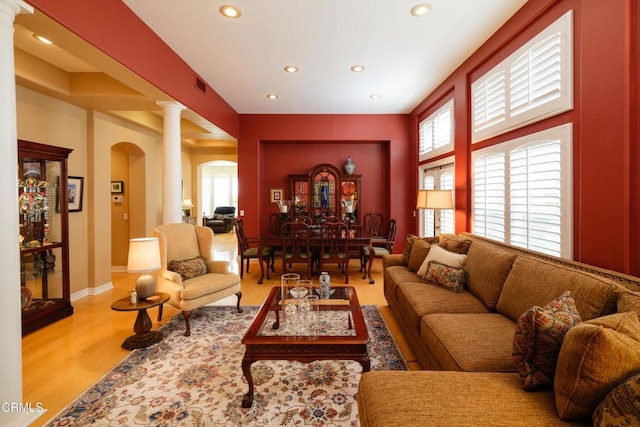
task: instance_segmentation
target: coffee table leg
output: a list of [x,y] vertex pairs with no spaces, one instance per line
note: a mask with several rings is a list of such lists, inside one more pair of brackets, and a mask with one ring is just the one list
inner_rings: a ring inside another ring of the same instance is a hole
[[371,364],[370,359],[368,356],[358,361],[362,366],[362,373],[370,371],[370,366]]
[[254,387],[253,380],[251,372],[251,366],[254,361],[249,358],[247,358],[246,353],[242,361],[242,368],[243,374],[247,381],[249,388],[248,392],[244,396],[242,402],[242,408],[249,408],[252,406],[254,395]]

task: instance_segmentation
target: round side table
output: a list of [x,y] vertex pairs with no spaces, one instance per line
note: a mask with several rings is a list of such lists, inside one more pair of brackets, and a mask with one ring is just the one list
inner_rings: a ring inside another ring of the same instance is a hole
[[116,311],[138,311],[137,317],[133,328],[135,335],[130,336],[123,342],[122,347],[129,350],[143,348],[161,341],[163,336],[159,331],[151,331],[152,322],[147,312],[147,309],[161,305],[169,300],[169,294],[161,292],[154,294],[161,298],[153,301],[141,300],[134,304],[130,300],[129,296],[121,298],[111,304],[111,308]]

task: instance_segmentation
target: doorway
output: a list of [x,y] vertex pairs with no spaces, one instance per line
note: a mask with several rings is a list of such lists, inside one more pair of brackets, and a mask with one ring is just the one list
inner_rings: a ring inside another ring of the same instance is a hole
[[238,172],[237,163],[229,161],[219,160],[200,164],[198,178],[200,182],[199,188],[201,189],[199,196],[198,205],[201,207],[198,213],[199,218],[207,216],[212,216],[216,207],[221,206],[232,206],[236,208],[236,214],[238,211]]

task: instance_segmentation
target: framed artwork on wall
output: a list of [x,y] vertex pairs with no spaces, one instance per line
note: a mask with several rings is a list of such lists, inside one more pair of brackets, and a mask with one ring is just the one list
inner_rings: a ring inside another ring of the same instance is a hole
[[124,185],[123,181],[111,181],[111,193],[115,193],[119,194],[124,192]]
[[68,176],[68,186],[67,190],[68,202],[68,212],[77,212],[82,211],[83,193],[84,181],[84,177],[80,177]]
[[275,203],[281,200],[283,200],[283,189],[270,189],[270,199],[271,203]]

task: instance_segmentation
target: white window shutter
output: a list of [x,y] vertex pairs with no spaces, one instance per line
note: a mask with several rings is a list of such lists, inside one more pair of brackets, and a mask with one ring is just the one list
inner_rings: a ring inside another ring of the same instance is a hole
[[495,240],[504,241],[505,235],[505,196],[506,192],[505,171],[505,153],[495,153],[477,157],[473,163],[473,232]]

